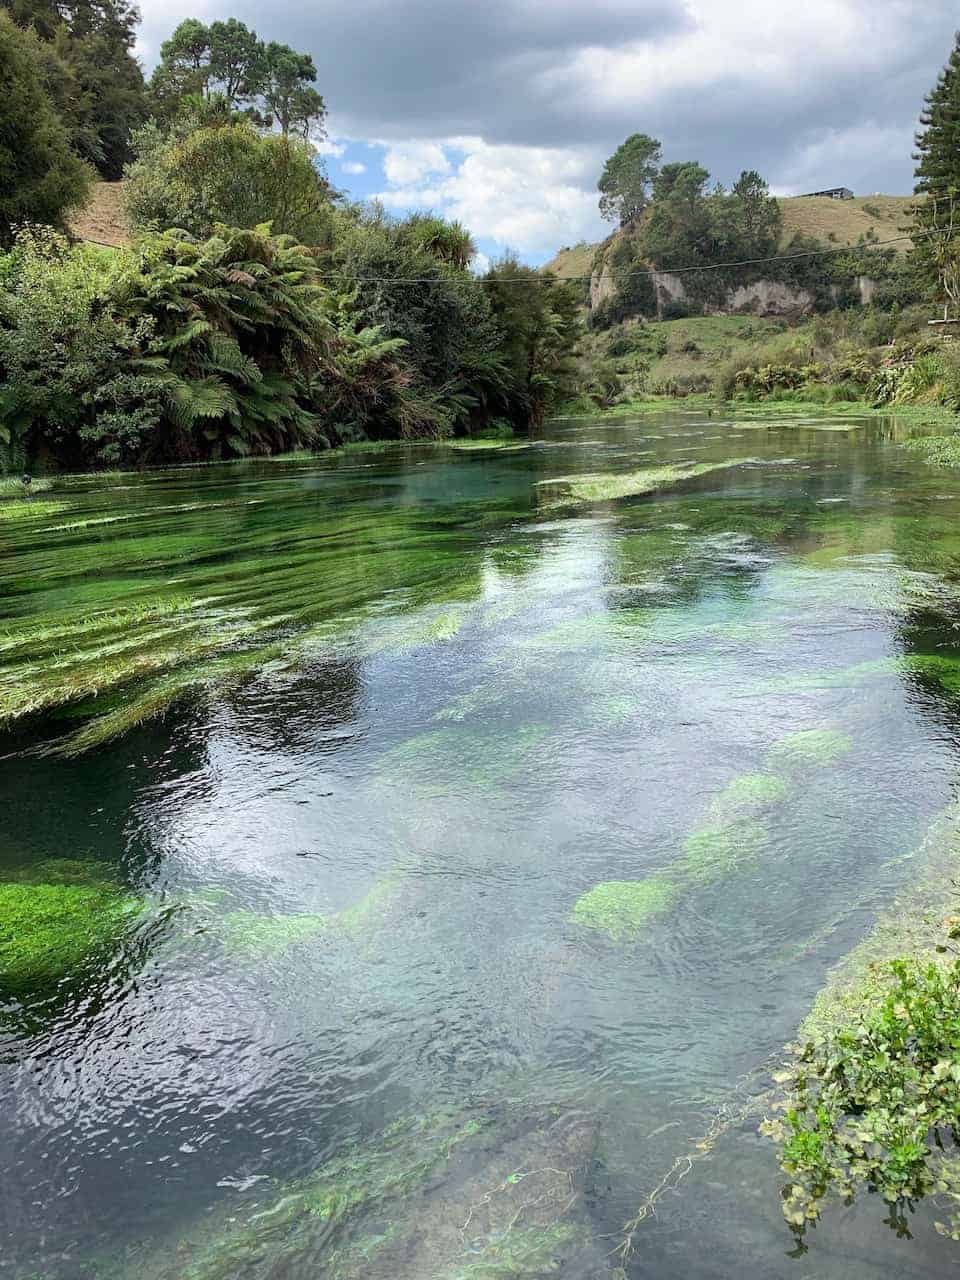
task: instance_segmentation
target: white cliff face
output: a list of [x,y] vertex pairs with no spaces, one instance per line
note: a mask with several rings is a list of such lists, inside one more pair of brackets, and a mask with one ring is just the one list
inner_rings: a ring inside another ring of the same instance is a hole
[[591,275],[590,288],[590,309],[594,310],[616,294],[616,285],[608,267],[605,262],[599,270],[595,269]]
[[714,309],[715,313],[738,312],[749,312],[764,316],[786,316],[809,313],[814,307],[814,296],[806,290],[794,288],[781,282],[761,280],[728,291],[722,307]]

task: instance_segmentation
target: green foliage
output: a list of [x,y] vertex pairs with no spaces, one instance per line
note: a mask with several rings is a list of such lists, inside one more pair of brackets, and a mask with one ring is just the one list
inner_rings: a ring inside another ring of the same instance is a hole
[[661,157],[661,143],[645,134],[634,134],[625,140],[607,161],[598,183],[600,194],[600,210],[603,217],[622,226],[636,219],[646,209],[650,187],[656,177]]
[[934,87],[926,97],[920,119],[921,128],[915,139],[916,178],[915,191],[920,197],[913,211],[916,223],[927,235],[915,242],[912,258],[919,275],[942,300],[956,309],[960,299],[960,280],[957,276],[957,264],[960,247],[960,224],[957,217],[957,195],[960,190],[960,33],[958,33],[948,59]]
[[161,58],[149,85],[156,114],[170,121],[195,109],[196,100],[222,99],[229,113],[244,106],[248,115],[270,129],[276,127],[284,138],[294,133],[304,140],[311,134],[321,133],[326,110],[322,97],[313,87],[317,73],[312,58],[276,41],[266,43],[235,17],[207,25],[194,18],[184,20],[161,46]]
[[140,902],[109,883],[38,883],[0,883],[0,993],[18,997],[49,990],[80,973],[89,962],[118,944],[140,911]]
[[166,132],[151,122],[133,136],[135,159],[126,172],[124,198],[132,226],[147,229],[181,228],[197,236],[209,235],[218,224],[248,228],[268,223],[276,234],[288,234],[307,244],[318,244],[328,239],[333,216],[329,186],[317,169],[312,148],[307,142],[258,131],[250,121],[236,118],[224,123],[193,126],[192,118]]
[[20,29],[0,11],[0,247],[10,244],[17,226],[29,222],[42,222],[60,226],[66,215],[87,199],[92,173],[72,151],[69,130],[57,114],[50,96],[44,91],[45,69],[44,56],[39,39],[33,32]]
[[3,6],[19,26],[32,27],[39,37],[44,68],[43,81],[69,137],[71,147],[80,158],[95,166],[101,176],[109,180],[118,179],[129,156],[128,144],[131,131],[143,121],[146,111],[143,77],[133,52],[136,38],[137,8],[126,0],[70,0],[54,5],[44,0],[3,0]]
[[[861,1190],[879,1194],[889,1207],[888,1224],[902,1236],[909,1236],[905,1211],[924,1196],[938,1195],[951,1212],[949,1223],[937,1223],[938,1230],[960,1240],[960,1169],[951,1149],[960,1137],[960,961],[896,959],[862,993],[861,1015],[800,1045],[788,1069],[776,1077],[788,1089],[785,1118],[765,1122],[762,1130],[779,1142],[781,1165],[791,1180],[783,1192],[783,1212],[803,1253],[805,1227],[819,1218],[828,1199],[850,1202]],[[957,936],[955,921],[949,935]]]
[[572,392],[577,377],[573,356],[580,333],[577,296],[575,290],[549,273],[542,273],[521,265],[515,258],[507,257],[492,267],[484,278],[493,320],[499,335],[498,348],[505,362],[503,405],[506,417],[518,426],[538,424]]
[[153,340],[154,320],[127,307],[125,314],[111,305],[112,299],[125,293],[137,273],[132,256],[123,252],[105,259],[89,246],[69,246],[63,238],[45,229],[21,231],[7,263],[6,293],[0,293],[0,443],[32,454],[43,440],[45,448],[69,463],[137,456],[162,419],[162,388],[148,350]]

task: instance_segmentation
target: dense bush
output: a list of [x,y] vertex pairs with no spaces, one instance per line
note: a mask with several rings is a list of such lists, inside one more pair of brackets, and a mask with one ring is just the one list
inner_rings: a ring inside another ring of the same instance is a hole
[[314,149],[304,141],[258,130],[251,122],[227,113],[225,120],[199,123],[189,117],[167,131],[151,121],[134,135],[132,143],[136,158],[126,171],[124,197],[130,222],[135,228],[160,230],[175,227],[203,237],[219,224],[249,228],[269,222],[275,234],[288,234],[307,244],[319,244],[330,238],[333,213],[329,186],[316,167]]
[[39,39],[31,31],[21,30],[0,10],[0,246],[10,244],[16,225],[33,221],[61,226],[66,215],[86,200],[93,174],[72,151],[69,131],[55,111],[54,105],[44,88],[46,65]]
[[[0,445],[9,466],[19,457],[44,457],[63,466],[243,456],[306,446],[322,447],[345,439],[440,436],[497,420],[503,429],[538,421],[570,391],[573,350],[578,331],[575,299],[566,287],[510,261],[491,270],[485,286],[467,272],[432,256],[431,249],[378,258],[376,247],[407,245],[408,224],[386,228],[374,244],[377,276],[338,289],[328,254],[270,234],[266,226],[249,231],[221,227],[203,242],[179,231],[144,237],[135,249],[105,254],[91,246],[73,245],[48,229],[21,232],[11,253],[0,258]],[[412,263],[424,274],[412,298],[402,273]]]

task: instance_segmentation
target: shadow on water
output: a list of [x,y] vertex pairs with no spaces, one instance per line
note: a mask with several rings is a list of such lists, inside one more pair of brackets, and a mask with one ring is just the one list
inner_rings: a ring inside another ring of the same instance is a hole
[[[0,893],[29,913],[46,893],[81,917],[74,947],[42,987],[5,989],[0,1087],[2,1275],[167,1280],[449,1277],[636,1276],[934,1276],[954,1255],[923,1221],[910,1244],[894,1240],[869,1202],[825,1221],[804,1264],[787,1259],[775,1154],[736,1109],[762,1086],[764,1065],[791,1036],[829,969],[912,874],[910,852],[956,789],[960,486],[897,448],[896,431],[871,422],[758,423],[666,415],[635,422],[554,424],[526,450],[469,454],[407,448],[360,462],[312,461],[150,474],[66,489],[66,513],[22,521],[0,552],[0,699],[10,722],[1,777]],[[639,496],[553,503],[541,482],[746,458]],[[623,1226],[652,1195],[656,1204],[622,1258]],[[104,910],[126,913],[105,941]],[[26,934],[17,962],[37,965]],[[720,1116],[732,1122],[697,1150]]]

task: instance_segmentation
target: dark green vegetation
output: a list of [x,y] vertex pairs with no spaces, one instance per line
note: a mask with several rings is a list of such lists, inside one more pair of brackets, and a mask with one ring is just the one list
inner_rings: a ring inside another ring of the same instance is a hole
[[12,226],[26,220],[60,223],[66,214],[85,203],[93,174],[71,149],[68,131],[43,89],[44,61],[42,46],[33,32],[18,29],[5,13],[0,10],[0,250],[9,243]]
[[329,287],[327,265],[305,246],[265,232],[221,229],[205,242],[177,233],[144,237],[135,249],[104,256],[87,246],[70,246],[52,233],[23,232],[0,268],[5,323],[0,329],[0,454],[15,469],[33,459],[59,466],[217,459],[386,437],[443,437],[467,428],[537,422],[568,385],[569,353],[577,331],[573,302],[563,286],[544,286],[529,270],[510,263],[492,269],[493,288],[483,290],[463,269],[440,262],[418,244],[420,222],[402,225],[352,223],[341,242],[343,257],[374,270],[383,262],[428,272],[423,284],[384,293],[372,283],[365,302]]
[[187,19],[164,45],[160,67],[134,104],[104,92],[97,101],[113,127],[105,174],[125,163],[124,195],[136,243],[114,252],[69,243],[57,234],[68,214],[83,202],[89,183],[85,146],[50,85],[45,62],[87,31],[122,97],[122,59],[129,61],[135,11],[110,4],[44,15],[13,12],[40,34],[0,17],[0,72],[7,125],[0,135],[0,261],[0,472],[210,460],[384,439],[508,434],[538,424],[574,387],[573,353],[580,331],[575,291],[507,257],[479,280],[470,270],[474,246],[465,228],[422,213],[397,222],[378,209],[349,205],[327,184],[315,143],[325,112],[311,58],[276,42],[265,42],[236,19],[206,25]]
[[[36,34],[33,57],[39,55],[42,67],[33,84],[33,94],[46,99],[46,103],[28,103],[15,93],[8,97],[8,83],[0,97],[5,111],[22,114],[14,126],[21,129],[44,120],[52,110],[59,122],[59,132],[77,157],[92,166],[104,179],[118,179],[129,157],[129,135],[148,115],[142,71],[133,53],[139,16],[136,6],[123,0],[3,0],[2,7],[13,23]],[[43,172],[52,185],[59,176],[68,197],[53,209],[34,201],[28,189],[21,192],[21,205],[14,211],[0,203],[0,239],[6,234],[8,222],[45,221],[56,222],[75,197],[75,167],[60,154],[45,152],[33,142],[19,143],[5,121],[0,156],[19,151],[21,164]],[[23,41],[13,47],[8,23],[3,24],[3,41],[10,59],[25,57]],[[7,174],[3,172],[0,189],[5,189]]]

